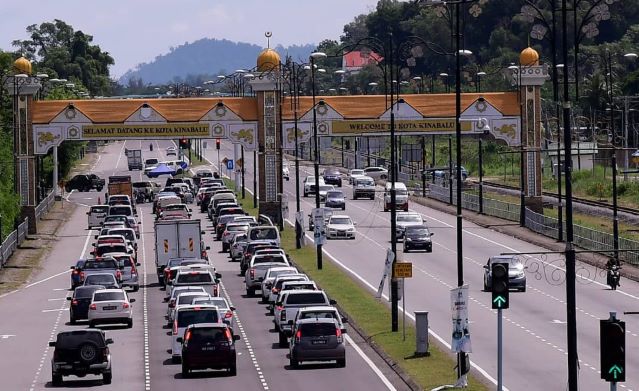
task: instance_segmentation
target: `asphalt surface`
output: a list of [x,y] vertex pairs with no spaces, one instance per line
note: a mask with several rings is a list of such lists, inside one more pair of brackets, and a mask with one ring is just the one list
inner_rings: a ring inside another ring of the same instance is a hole
[[[463,229],[464,281],[470,288],[470,310],[473,372],[493,383],[497,377],[497,311],[491,309],[491,293],[482,291],[484,267],[490,256],[506,253],[529,253],[521,256],[526,261],[527,289],[526,293],[510,292],[510,308],[504,311],[504,336],[503,376],[505,388],[512,390],[561,390],[567,388],[566,295],[564,259],[560,254],[540,254],[549,250],[464,220]],[[623,315],[624,311],[639,311],[639,283],[622,277],[620,289],[612,292],[606,284],[605,271],[578,261],[577,266],[577,312],[579,372],[579,390],[600,390],[608,387],[599,376],[599,319],[608,319],[610,311],[617,311],[617,317],[626,321],[626,383],[618,383],[618,389],[639,391],[639,315]],[[421,213],[433,233],[433,253],[402,253],[402,243],[398,244],[398,259],[413,262],[413,278],[405,281],[406,312],[409,317],[416,311],[429,311],[429,325],[434,337],[450,344],[452,331],[450,289],[457,286],[456,217],[412,202],[409,209]],[[390,245],[390,213],[383,213],[382,187],[375,200],[352,200],[352,188],[344,181],[343,189],[347,199],[346,213],[358,224],[356,240],[331,240],[324,246],[325,258],[336,262],[355,278],[367,285],[373,294],[381,280],[386,252]],[[290,162],[291,181],[284,183],[289,199],[290,220],[294,219],[295,203],[295,163]],[[301,207],[306,217],[315,205],[313,197],[302,198]],[[300,185],[306,175],[314,175],[312,166],[301,166]],[[252,186],[252,167],[248,166],[246,174],[246,185]],[[233,157],[232,151],[223,147],[222,155]],[[208,151],[207,157],[215,163],[214,151]],[[312,241],[312,236],[307,235],[307,241]]]
[[[138,241],[141,291],[129,295],[137,301],[133,304],[134,324],[132,329],[116,326],[102,327],[115,342],[110,346],[113,362],[113,384],[104,386],[100,377],[89,375],[83,378],[66,377],[62,388],[89,389],[98,386],[102,389],[153,390],[224,389],[257,390],[284,389],[323,390],[327,389],[406,390],[406,386],[390,368],[350,329],[347,338],[347,368],[337,368],[333,365],[304,365],[298,371],[288,368],[287,349],[279,348],[271,317],[266,315],[266,308],[255,298],[246,298],[238,264],[229,262],[226,254],[221,254],[221,243],[213,241],[211,222],[193,206],[194,217],[202,220],[211,260],[223,277],[223,292],[237,309],[236,314],[241,340],[237,342],[237,376],[229,377],[223,372],[203,372],[187,379],[181,379],[180,365],[172,364],[170,358],[170,338],[165,327],[166,304],[163,300],[165,292],[157,286],[155,276],[153,218],[150,204],[141,204],[138,208],[141,237]],[[0,297],[0,313],[4,314],[0,326],[0,374],[3,390],[39,390],[51,387],[50,361],[54,352],[47,344],[60,331],[88,327],[83,323],[72,327],[68,322],[70,267],[77,259],[88,256],[96,231],[87,230],[86,212],[90,206],[98,203],[98,196],[104,202],[104,193],[79,193],[75,191],[65,197],[80,206],[59,232],[57,240],[30,282],[20,289]],[[86,169],[103,177],[116,174],[131,174],[134,181],[142,178],[139,171],[127,172],[124,148],[143,148],[143,157],[164,157],[165,148],[173,143],[168,141],[154,142],[154,152],[149,151],[148,142],[129,141],[107,145],[94,166]]]

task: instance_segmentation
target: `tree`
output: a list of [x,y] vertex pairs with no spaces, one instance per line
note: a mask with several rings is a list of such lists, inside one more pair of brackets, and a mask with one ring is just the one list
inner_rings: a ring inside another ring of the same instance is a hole
[[91,95],[110,95],[109,65],[113,65],[114,61],[108,52],[103,52],[98,45],[92,45],[93,37],[80,31],[74,31],[73,27],[56,18],[53,22],[46,22],[39,25],[29,25],[26,30],[30,35],[30,39],[13,41],[13,45],[21,50],[26,56],[35,60],[39,71],[47,73],[52,77],[63,78],[76,83],[80,83],[86,87]]

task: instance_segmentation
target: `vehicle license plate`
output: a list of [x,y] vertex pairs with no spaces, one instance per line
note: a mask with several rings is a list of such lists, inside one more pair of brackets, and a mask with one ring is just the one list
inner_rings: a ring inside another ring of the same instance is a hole
[[325,344],[328,342],[325,340],[313,340],[312,343],[314,345],[318,345]]
[[216,347],[214,346],[205,346],[200,349],[203,351],[212,351],[216,350]]
[[117,306],[105,306],[104,305],[103,310],[116,310],[117,308]]

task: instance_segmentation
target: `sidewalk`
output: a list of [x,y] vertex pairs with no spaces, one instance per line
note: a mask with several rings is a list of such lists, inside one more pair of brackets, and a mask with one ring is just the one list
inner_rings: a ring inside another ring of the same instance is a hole
[[[526,228],[520,227],[518,223],[505,220],[477,213],[464,208],[463,213],[464,219],[472,222],[480,226],[508,235],[554,252],[563,252],[565,249],[565,243],[536,233]],[[415,202],[436,210],[453,215],[456,215],[456,206],[447,204],[437,200],[415,196],[410,196],[411,201]],[[605,265],[609,258],[605,256],[595,253],[577,253],[575,258],[579,261],[596,267],[602,272],[606,269]],[[622,276],[635,281],[639,281],[639,269],[630,265],[625,265],[621,272]],[[577,251],[586,250],[576,247]],[[576,269],[580,270],[578,264]],[[603,276],[605,283],[605,273]]]

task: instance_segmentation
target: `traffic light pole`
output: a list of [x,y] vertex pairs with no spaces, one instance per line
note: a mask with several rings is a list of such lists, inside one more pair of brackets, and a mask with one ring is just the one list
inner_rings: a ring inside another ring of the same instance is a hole
[[502,391],[503,387],[503,317],[502,308],[499,307],[497,315],[497,332],[498,354],[498,358],[497,387],[497,391]]

